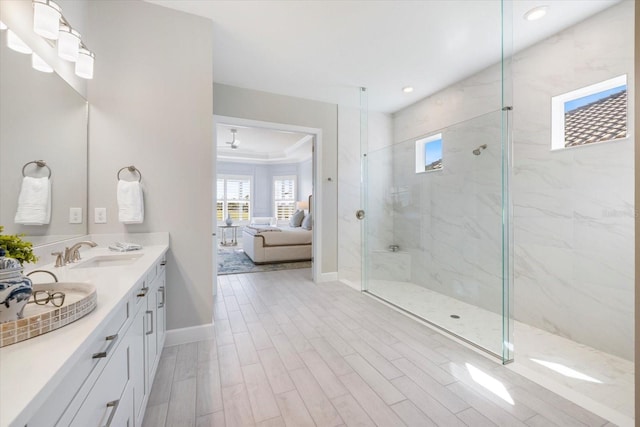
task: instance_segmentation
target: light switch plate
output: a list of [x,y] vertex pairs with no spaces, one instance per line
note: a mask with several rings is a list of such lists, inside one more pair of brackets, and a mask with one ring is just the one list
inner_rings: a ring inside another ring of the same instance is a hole
[[69,211],[69,223],[72,224],[81,224],[82,222],[82,208],[80,207],[71,207]]
[[98,224],[102,224],[107,223],[107,213],[106,208],[95,208],[94,213],[94,223]]

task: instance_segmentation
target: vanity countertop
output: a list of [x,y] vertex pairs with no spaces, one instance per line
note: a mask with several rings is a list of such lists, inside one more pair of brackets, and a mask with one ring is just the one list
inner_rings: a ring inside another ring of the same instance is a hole
[[[82,268],[74,268],[77,264],[56,268],[51,264],[40,267],[55,273],[60,282],[86,282],[94,284],[97,290],[97,308],[84,317],[60,329],[0,349],[0,426],[24,426],[66,376],[73,371],[74,365],[86,349],[91,335],[111,319],[115,307],[127,299],[137,282],[153,267],[155,263],[168,249],[168,244],[146,245],[142,250],[128,253],[142,254],[140,258],[134,263],[125,266]],[[104,247],[81,251],[83,262],[98,256],[119,254]],[[50,281],[48,276],[33,275],[32,279],[37,283]]]

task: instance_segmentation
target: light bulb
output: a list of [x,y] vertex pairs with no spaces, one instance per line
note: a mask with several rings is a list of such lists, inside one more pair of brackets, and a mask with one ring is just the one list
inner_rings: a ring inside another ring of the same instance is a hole
[[532,9],[528,11],[524,14],[524,19],[531,21],[539,20],[540,19],[546,15],[549,7],[545,5],[546,6],[539,6]]
[[52,67],[48,64],[39,56],[35,53],[32,53],[32,67],[36,70],[47,73],[51,73],[54,71]]
[[11,49],[17,52],[27,54],[31,54],[32,52],[31,48],[22,41],[13,31],[9,29],[7,33],[7,46]]
[[58,56],[63,59],[74,62],[78,59],[80,44],[80,34],[70,27],[66,25],[60,26],[58,42],[57,41],[58,49]]
[[56,3],[50,0],[33,0],[34,14],[34,22],[33,29],[35,33],[45,38],[53,40],[57,40],[59,36],[59,24],[61,16],[61,9]]
[[93,79],[94,61],[95,57],[94,53],[85,48],[81,48],[79,52],[79,56],[75,66],[75,71],[76,75],[82,78],[87,79]]

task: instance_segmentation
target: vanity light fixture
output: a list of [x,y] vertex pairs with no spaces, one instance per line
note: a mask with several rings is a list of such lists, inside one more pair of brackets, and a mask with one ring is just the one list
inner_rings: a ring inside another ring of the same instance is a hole
[[32,52],[32,67],[36,70],[47,73],[51,73],[54,71],[52,67],[48,64],[39,56],[34,52],[33,54]]
[[12,30],[8,29],[7,32],[7,47],[17,52],[27,54],[31,54],[32,52],[31,48],[22,41]]
[[546,15],[549,8],[549,6],[545,5],[541,6],[538,6],[531,9],[524,14],[524,19],[528,21],[533,21],[538,20],[542,18]]
[[[76,63],[75,68],[76,76],[86,79],[92,79],[94,66],[95,54],[89,50],[82,40],[80,33],[76,30],[72,26],[62,13],[62,9],[57,3],[52,0],[32,0],[34,11],[34,20],[33,29],[35,33],[49,40],[56,40],[58,56],[63,59]],[[40,57],[34,58],[31,64],[37,69],[43,71],[48,65],[36,68],[36,64],[44,64]]]
[[6,24],[3,23],[5,22],[0,21],[0,30],[7,30],[8,28]]
[[403,87],[402,91],[405,93],[409,93],[413,92],[414,88],[410,86],[405,86],[407,87]]
[[75,66],[75,73],[80,77],[86,79],[93,79],[94,61],[95,56],[94,53],[85,48],[80,48],[78,59]]
[[57,44],[58,50],[58,56],[63,59],[73,62],[77,61],[79,53],[81,38],[79,33],[68,25],[64,24],[60,26],[59,32],[59,36]]
[[34,14],[34,22],[33,29],[35,33],[45,38],[52,40],[57,40],[59,36],[59,31],[61,15],[61,8],[54,2],[50,0],[33,0]]

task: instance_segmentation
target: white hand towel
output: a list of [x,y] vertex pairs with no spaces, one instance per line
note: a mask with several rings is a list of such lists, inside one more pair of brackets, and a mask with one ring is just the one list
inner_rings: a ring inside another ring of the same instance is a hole
[[22,183],[16,214],[13,221],[17,224],[32,225],[44,225],[50,223],[51,215],[51,180],[47,177],[38,178],[30,177],[24,177]]
[[117,198],[119,209],[119,221],[125,224],[135,224],[142,223],[144,219],[144,204],[142,188],[139,182],[135,181],[131,182],[127,181],[119,180],[117,190]]

